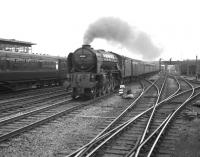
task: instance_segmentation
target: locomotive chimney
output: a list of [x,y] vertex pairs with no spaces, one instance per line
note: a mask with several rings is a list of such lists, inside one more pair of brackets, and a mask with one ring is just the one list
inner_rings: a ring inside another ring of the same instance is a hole
[[87,44],[85,44],[81,46],[83,47],[81,48],[91,48],[91,45]]

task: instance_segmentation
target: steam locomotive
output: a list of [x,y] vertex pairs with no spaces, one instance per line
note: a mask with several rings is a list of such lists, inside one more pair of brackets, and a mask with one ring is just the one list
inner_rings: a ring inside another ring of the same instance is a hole
[[93,49],[90,45],[83,45],[82,47],[77,49],[74,53],[70,53],[68,56],[68,71],[67,78],[68,84],[71,84],[72,89],[72,98],[76,98],[79,96],[87,96],[92,98],[114,91],[114,89],[118,87],[121,83],[125,83],[140,76],[151,73],[158,72],[159,68],[159,64],[153,64],[147,63],[116,54],[116,53],[103,50],[102,49],[98,50]]

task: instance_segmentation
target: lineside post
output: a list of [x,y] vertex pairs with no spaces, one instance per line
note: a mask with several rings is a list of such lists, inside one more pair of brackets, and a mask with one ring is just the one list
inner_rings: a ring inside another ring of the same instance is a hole
[[196,80],[198,80],[198,56],[196,54]]

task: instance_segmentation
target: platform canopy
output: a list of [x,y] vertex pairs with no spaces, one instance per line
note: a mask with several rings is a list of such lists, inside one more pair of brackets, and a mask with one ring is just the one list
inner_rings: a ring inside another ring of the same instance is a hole
[[7,51],[17,52],[28,53],[32,51],[32,45],[36,45],[35,43],[22,41],[17,40],[13,39],[6,39],[0,38],[0,50]]

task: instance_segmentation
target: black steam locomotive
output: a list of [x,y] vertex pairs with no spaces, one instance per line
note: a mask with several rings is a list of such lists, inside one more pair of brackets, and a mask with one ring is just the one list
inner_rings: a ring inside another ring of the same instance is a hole
[[56,57],[45,55],[32,54],[29,52],[31,47],[33,43],[18,41],[14,40],[0,39],[0,90],[18,90],[30,88],[34,88],[44,86],[48,86],[61,84],[65,80],[66,76],[67,63],[67,59],[63,57]]
[[68,54],[68,70],[67,79],[73,90],[72,97],[75,98],[78,96],[85,96],[94,97],[102,95],[111,92],[122,83],[127,82],[139,76],[150,73],[157,72],[159,68],[158,64],[153,64],[145,63],[141,61],[122,56],[115,53],[102,50],[95,50],[89,45],[84,45],[73,53]]

